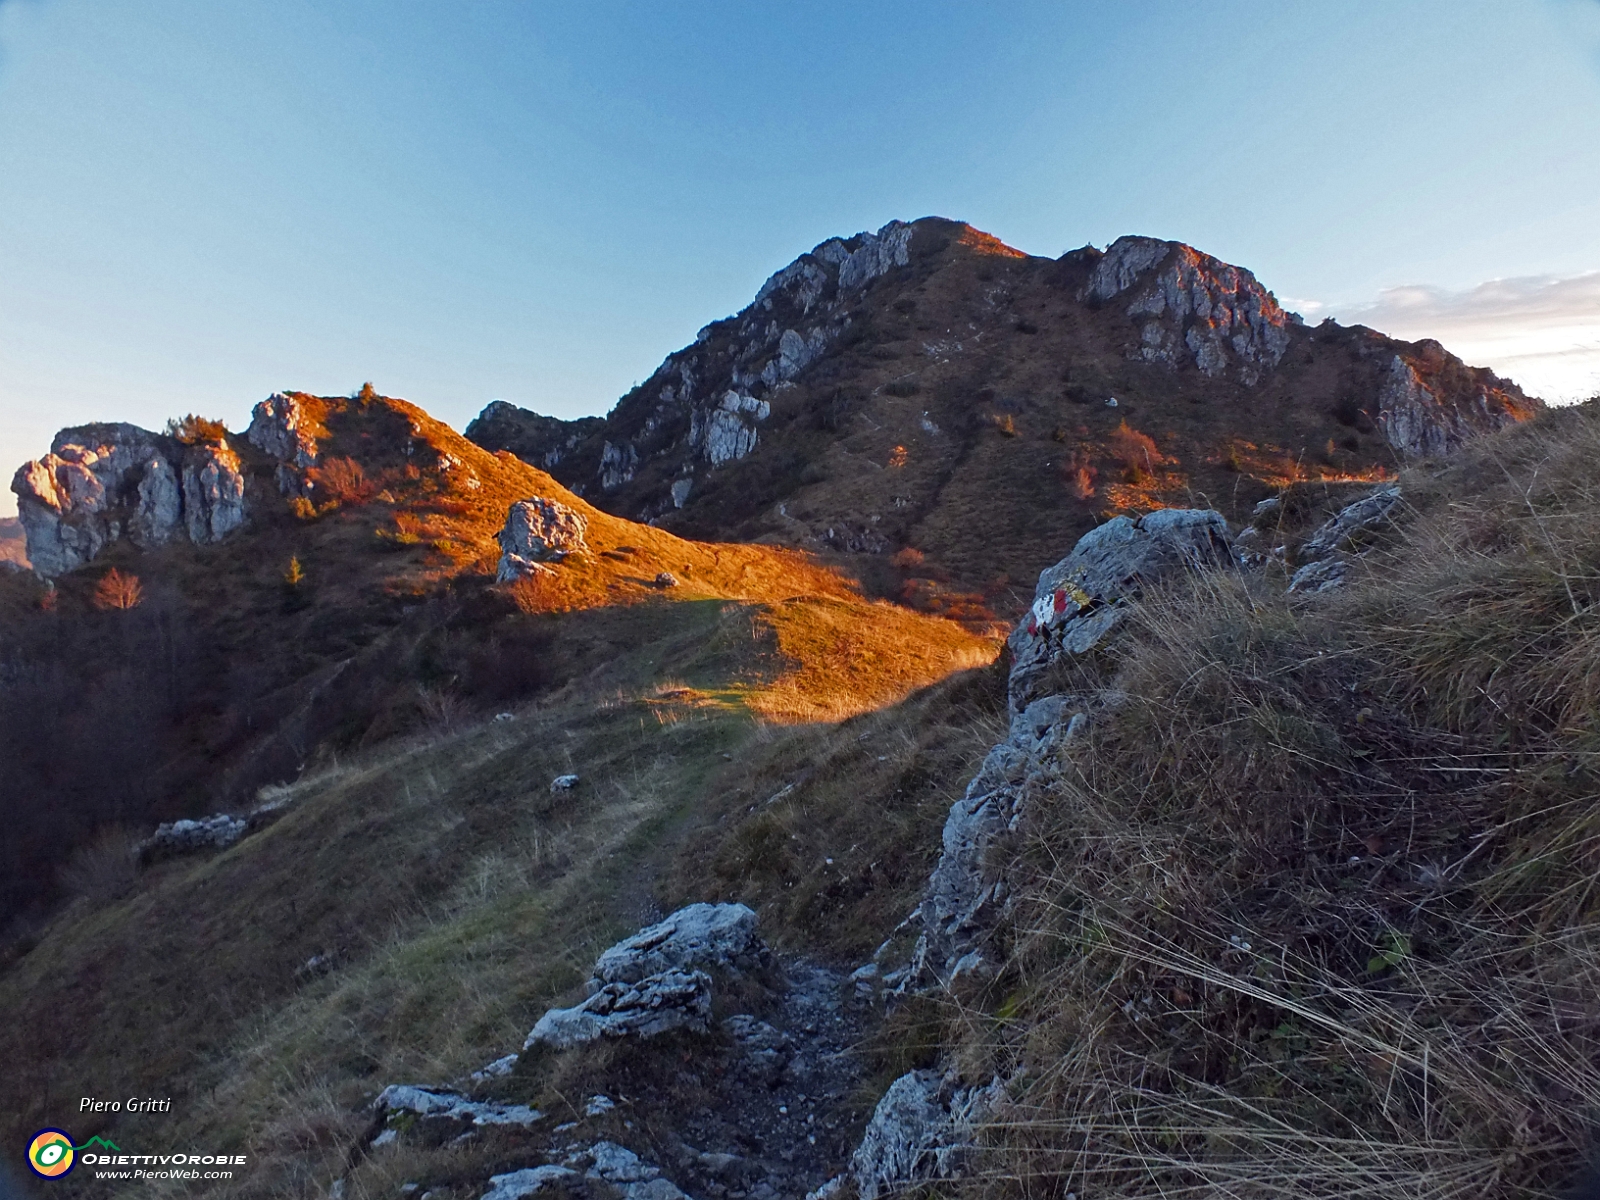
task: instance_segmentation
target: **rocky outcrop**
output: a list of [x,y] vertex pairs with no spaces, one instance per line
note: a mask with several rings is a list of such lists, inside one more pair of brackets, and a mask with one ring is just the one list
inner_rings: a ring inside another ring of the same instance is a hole
[[559,562],[571,555],[588,552],[585,537],[588,523],[581,513],[562,503],[542,497],[532,497],[510,505],[505,525],[497,538],[503,551],[498,570],[499,582],[508,582],[537,572],[541,564]]
[[963,1086],[955,1072],[912,1071],[894,1081],[876,1107],[860,1145],[853,1156],[849,1174],[861,1200],[902,1194],[915,1185],[961,1177],[969,1166],[978,1127],[989,1118],[1005,1090],[998,1078],[982,1087]]
[[[489,449],[508,449],[545,469],[581,461],[605,494],[630,486],[648,461],[670,462],[671,470],[645,516],[679,510],[688,502],[693,471],[720,468],[748,457],[760,443],[759,428],[771,412],[771,397],[801,378],[834,347],[851,323],[850,309],[873,282],[910,262],[914,226],[898,221],[848,239],[830,239],[772,275],[740,315],[703,328],[693,344],[673,354],[598,427],[581,422],[556,422],[496,401],[468,427],[467,436]],[[583,481],[562,476],[576,488]]]
[[218,814],[202,819],[184,819],[160,825],[151,836],[138,844],[136,854],[140,860],[147,863],[174,856],[228,847],[244,836],[250,829],[250,820],[225,814]]
[[700,1034],[708,1031],[711,1019],[712,981],[705,972],[669,970],[647,977],[635,983],[612,982],[604,984],[576,1008],[548,1010],[529,1034],[523,1050],[542,1045],[561,1052],[573,1049],[604,1039],[649,1038],[683,1028]]
[[706,411],[697,410],[692,416],[689,439],[691,447],[711,465],[716,466],[744,457],[755,449],[759,439],[756,425],[767,418],[771,408],[767,402],[731,389],[723,395],[716,408]]
[[1067,557],[1041,573],[1030,613],[1008,640],[1013,664],[1009,683],[1012,709],[1017,713],[1048,689],[1051,669],[1066,657],[1085,653],[1097,646],[1126,615],[1127,606],[1140,587],[1179,570],[1227,562],[1231,556],[1227,520],[1214,510],[1162,509],[1138,518],[1116,517],[1085,534]]
[[606,950],[595,963],[594,979],[600,983],[635,982],[666,970],[706,970],[735,975],[756,971],[770,964],[770,953],[756,933],[757,917],[754,911],[742,904],[691,904]]
[[1005,870],[990,854],[999,842],[1018,831],[1033,787],[1041,769],[1088,721],[1082,705],[1062,696],[1048,696],[1032,703],[1012,720],[1009,738],[993,747],[961,798],[951,808],[943,831],[941,853],[916,915],[922,928],[913,957],[909,979],[920,982],[937,979],[949,983],[963,976],[987,973],[992,966],[986,953],[992,933],[1004,913],[1011,892]]
[[548,471],[556,467],[586,438],[601,431],[605,423],[602,417],[585,417],[570,421],[538,414],[501,400],[490,402],[466,428],[464,436],[476,443],[506,449],[525,461]]
[[54,439],[50,453],[19,468],[11,484],[27,539],[28,557],[40,576],[55,577],[92,561],[109,544],[125,538],[141,548],[155,548],[180,538],[202,544],[217,541],[243,524],[248,516],[245,472],[236,452],[224,442],[199,442],[192,445],[127,424],[98,424],[64,429]]
[[1097,264],[1084,291],[1084,299],[1103,304],[1126,296],[1126,314],[1141,325],[1138,358],[1174,367],[1190,362],[1208,376],[1219,377],[1233,367],[1239,380],[1250,386],[1279,363],[1289,346],[1291,318],[1249,271],[1229,265],[1183,244],[1144,237],[1123,237],[1114,242]]
[[[412,1085],[391,1085],[381,1092],[374,1104],[381,1121],[391,1132],[397,1124],[409,1124],[414,1119],[460,1127],[501,1125],[526,1127],[542,1120],[541,1112],[524,1105],[512,1105],[471,1100],[455,1092]],[[380,1133],[375,1143],[382,1144],[384,1135]],[[458,1135],[464,1128],[456,1128],[451,1131]]]
[[281,464],[303,470],[317,465],[320,453],[317,437],[320,426],[301,396],[275,393],[253,407],[251,423],[244,434],[250,443]]
[[[663,1175],[661,1169],[617,1143],[601,1140],[591,1146],[574,1148],[562,1161],[493,1176],[490,1181],[491,1187],[481,1200],[520,1200],[546,1192],[560,1196],[619,1196],[624,1200],[688,1200],[687,1195]],[[601,1189],[595,1192],[586,1185],[591,1182],[600,1183]]]
[[1297,565],[1287,591],[1306,594],[1324,593],[1342,586],[1348,577],[1351,559],[1393,523],[1401,497],[1400,487],[1391,485],[1382,488],[1346,506],[1307,537],[1295,553]]
[[713,981],[710,972],[734,978],[770,964],[770,953],[756,935],[756,913],[741,904],[701,904],[691,905],[606,950],[596,962],[587,999],[577,1007],[547,1011],[527,1037],[524,1050],[540,1045],[557,1050],[568,1050],[607,1038],[649,1038],[681,1028],[704,1034],[710,1027]]

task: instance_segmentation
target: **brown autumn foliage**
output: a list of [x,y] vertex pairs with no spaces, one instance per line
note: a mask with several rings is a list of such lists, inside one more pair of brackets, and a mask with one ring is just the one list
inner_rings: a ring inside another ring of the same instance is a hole
[[1107,448],[1113,458],[1120,462],[1132,481],[1152,474],[1167,461],[1150,436],[1130,427],[1124,418],[1107,438]]
[[325,498],[339,503],[352,505],[365,503],[371,499],[377,490],[377,485],[367,478],[365,471],[359,462],[350,457],[331,457],[309,472],[314,483]]
[[191,445],[203,442],[213,442],[222,441],[228,436],[228,429],[224,422],[191,413],[179,418],[169,419],[166,426],[167,435],[186,445]]
[[125,611],[138,607],[143,597],[143,585],[136,575],[112,567],[99,581],[92,596],[92,602],[96,608],[106,611]]

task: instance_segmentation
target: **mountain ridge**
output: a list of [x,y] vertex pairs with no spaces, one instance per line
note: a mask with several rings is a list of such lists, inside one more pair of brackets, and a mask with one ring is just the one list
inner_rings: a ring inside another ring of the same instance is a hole
[[[567,424],[496,401],[466,427],[468,438],[537,463],[602,507],[686,533],[797,545],[845,563],[880,593],[927,603],[1012,586],[1089,527],[1109,515],[1205,499],[1234,519],[1290,482],[1374,481],[1412,458],[1447,453],[1477,434],[1526,417],[1543,406],[1488,370],[1470,368],[1434,342],[1404,343],[1361,327],[1306,326],[1245,271],[1176,242],[1125,236],[1103,252],[1089,246],[1052,259],[1029,256],[959,221],[927,218],[824,242],[772,275],[741,313],[709,324],[604,416]],[[911,577],[884,560],[913,549],[945,580]],[[1038,531],[997,545],[989,534],[1024,526]]]

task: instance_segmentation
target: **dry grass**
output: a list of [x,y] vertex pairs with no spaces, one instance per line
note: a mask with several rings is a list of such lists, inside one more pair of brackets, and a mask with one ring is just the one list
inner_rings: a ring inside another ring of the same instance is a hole
[[1348,1195],[1437,1198],[1551,1195],[1579,1170],[1600,1110],[1600,831],[1595,697],[1600,670],[1600,411],[1561,412],[1492,440],[1444,474],[1405,480],[1414,511],[1403,542],[1369,559],[1366,576],[1337,598],[1293,604],[1264,584],[1212,577],[1148,598],[1131,635],[1080,683],[1115,689],[1113,710],[1039,793],[1031,878],[1009,967],[993,996],[973,998],[960,1035],[967,1062],[1020,1073],[1011,1106],[993,1130],[996,1170],[977,1191],[1027,1195],[1324,1198]]

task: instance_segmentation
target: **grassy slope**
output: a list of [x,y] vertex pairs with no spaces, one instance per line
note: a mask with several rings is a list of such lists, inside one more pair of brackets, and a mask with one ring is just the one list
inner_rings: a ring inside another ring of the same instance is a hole
[[[961,670],[992,659],[996,645],[951,623],[861,598],[849,580],[778,548],[697,544],[596,511],[529,466],[480,451],[403,402],[323,401],[325,453],[353,454],[386,497],[347,503],[308,522],[266,511],[254,531],[228,544],[127,559],[150,581],[202,596],[235,654],[276,653],[322,686],[296,710],[308,740],[327,739],[301,782],[264,793],[291,802],[278,822],[220,855],[157,865],[112,900],[74,902],[0,976],[5,1136],[74,1117],[79,1096],[171,1095],[173,1116],[77,1119],[75,1137],[104,1132],[126,1146],[182,1143],[248,1150],[263,1164],[241,1185],[244,1194],[311,1193],[339,1174],[366,1099],[388,1081],[451,1079],[516,1046],[544,1007],[576,981],[598,948],[666,904],[777,888],[822,893],[829,882],[771,859],[765,884],[740,885],[723,869],[683,873],[682,846],[714,858],[717,821],[737,823],[750,788],[804,760],[839,761],[767,817],[847,808],[869,833],[879,825],[903,832],[890,903],[868,916],[823,899],[805,933],[776,921],[774,936],[829,955],[855,951],[893,926],[919,885],[958,771],[988,736]],[[464,707],[445,727],[385,739],[383,719],[335,738],[340,721],[375,688],[409,696],[429,657],[472,663],[451,639],[489,648],[526,634],[553,665],[512,722]],[[563,564],[553,584],[507,594],[482,582],[507,503],[535,493],[567,502],[588,518],[589,554]],[[92,620],[81,599],[99,568],[64,582],[56,612],[40,615],[8,592],[8,620]],[[444,473],[411,473],[396,424],[459,463]],[[882,737],[866,789],[851,774],[860,732]],[[280,568],[292,553],[305,567],[304,594],[285,597]],[[306,978],[296,970],[318,953],[339,964],[327,977]],[[552,795],[549,780],[571,770],[584,777],[576,793]],[[859,846],[846,846],[839,861],[869,870]],[[671,590],[653,585],[661,569],[681,579]],[[914,730],[936,712],[938,738]],[[970,731],[960,747],[942,736],[953,728]]]
[[1482,442],[1446,471],[1410,474],[1405,536],[1368,559],[1345,593],[1297,602],[1263,581],[1206,579],[1148,600],[1134,631],[1080,683],[1119,687],[1125,701],[1041,786],[1019,932],[1005,976],[987,993],[964,996],[947,1029],[971,1073],[1021,1071],[990,1175],[971,1194],[1234,1197],[1464,1197],[1546,1195],[1570,1178],[1591,1138],[1600,1085],[1596,799],[1597,683],[1600,679],[1600,496],[1592,466],[1600,443],[1600,406],[1588,404]]

